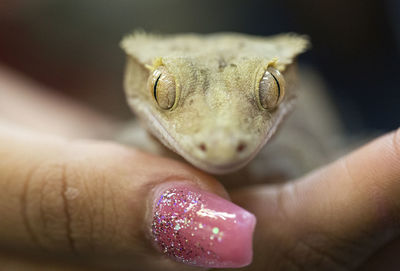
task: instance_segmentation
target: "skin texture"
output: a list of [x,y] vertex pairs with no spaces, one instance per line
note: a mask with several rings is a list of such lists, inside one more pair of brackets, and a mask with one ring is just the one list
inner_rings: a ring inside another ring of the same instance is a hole
[[[158,36],[139,33],[126,37],[122,42],[122,46],[128,56],[125,81],[125,87],[128,101],[132,109],[152,134],[166,146],[197,167],[207,172],[218,174],[233,172],[245,166],[260,150],[272,136],[286,114],[290,111],[294,96],[291,80],[282,79],[289,74],[295,57],[307,48],[308,42],[304,37],[293,35],[282,35],[266,38],[255,37],[238,34],[227,34],[200,35],[190,34],[171,36]],[[268,80],[279,79],[280,95],[260,96],[260,83],[267,69],[275,71],[275,76]],[[271,108],[263,108],[260,97],[268,98],[267,104],[279,100],[277,104]],[[164,92],[171,93],[169,89],[175,89],[172,95],[163,97]]]

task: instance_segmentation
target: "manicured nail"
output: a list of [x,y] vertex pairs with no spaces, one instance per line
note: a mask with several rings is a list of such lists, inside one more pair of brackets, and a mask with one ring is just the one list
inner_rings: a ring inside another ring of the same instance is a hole
[[154,214],[152,226],[152,233],[156,244],[164,254],[179,262],[196,266],[220,268],[229,268],[242,267],[252,263],[252,238],[256,220],[255,216],[242,208],[218,196],[191,186],[180,185],[169,188],[156,197],[154,205]]

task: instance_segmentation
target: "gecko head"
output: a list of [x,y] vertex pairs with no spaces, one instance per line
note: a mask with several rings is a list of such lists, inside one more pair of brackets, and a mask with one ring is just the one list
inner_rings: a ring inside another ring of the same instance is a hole
[[[164,46],[171,49],[152,59],[151,64],[140,65],[142,60],[138,57],[132,57],[128,62],[125,84],[129,103],[138,116],[158,139],[168,147],[197,167],[214,174],[220,174],[232,172],[246,165],[259,151],[271,137],[290,108],[294,97],[289,74],[293,58],[281,59],[277,48],[285,44],[279,36],[275,42],[267,42],[246,36],[230,35],[225,34],[205,37],[191,36],[177,36],[164,41]],[[259,41],[271,52],[266,56],[257,51]],[[296,41],[302,44],[296,52],[304,49],[306,43],[303,38],[291,36]],[[179,49],[178,45],[188,47]],[[178,47],[172,47],[167,41]],[[131,47],[125,44],[126,50]],[[288,40],[290,36],[283,36]]]

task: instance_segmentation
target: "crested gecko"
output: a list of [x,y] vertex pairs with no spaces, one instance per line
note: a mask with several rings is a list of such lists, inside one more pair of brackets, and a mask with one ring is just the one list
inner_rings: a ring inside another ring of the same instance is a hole
[[[196,167],[208,173],[219,175],[218,178],[234,184],[246,181],[263,182],[267,179],[278,179],[296,176],[320,163],[325,155],[315,145],[322,136],[309,133],[312,123],[302,123],[308,115],[300,110],[281,135],[264,149],[264,145],[269,142],[292,108],[296,100],[296,57],[309,48],[309,40],[304,36],[293,34],[284,34],[268,37],[259,37],[235,33],[159,35],[142,33],[135,33],[124,38],[121,45],[127,55],[127,60],[124,85],[128,103],[140,122],[153,137],[149,137],[138,131],[136,136],[132,136],[133,132],[138,126],[128,132],[134,144],[151,152],[176,157],[175,153]],[[300,106],[306,112],[317,107],[318,94],[310,93],[306,105]],[[144,140],[133,141],[140,137]]]

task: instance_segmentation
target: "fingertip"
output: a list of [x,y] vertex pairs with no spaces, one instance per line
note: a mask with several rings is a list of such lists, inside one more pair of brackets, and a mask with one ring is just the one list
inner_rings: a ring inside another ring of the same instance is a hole
[[231,202],[216,195],[200,189],[187,182],[171,182],[162,185],[155,194],[153,206],[153,217],[151,229],[152,238],[159,251],[174,260],[183,263],[196,266],[220,268],[225,267],[242,267],[251,263],[252,257],[252,243],[253,233],[256,221],[255,216],[247,211]]

